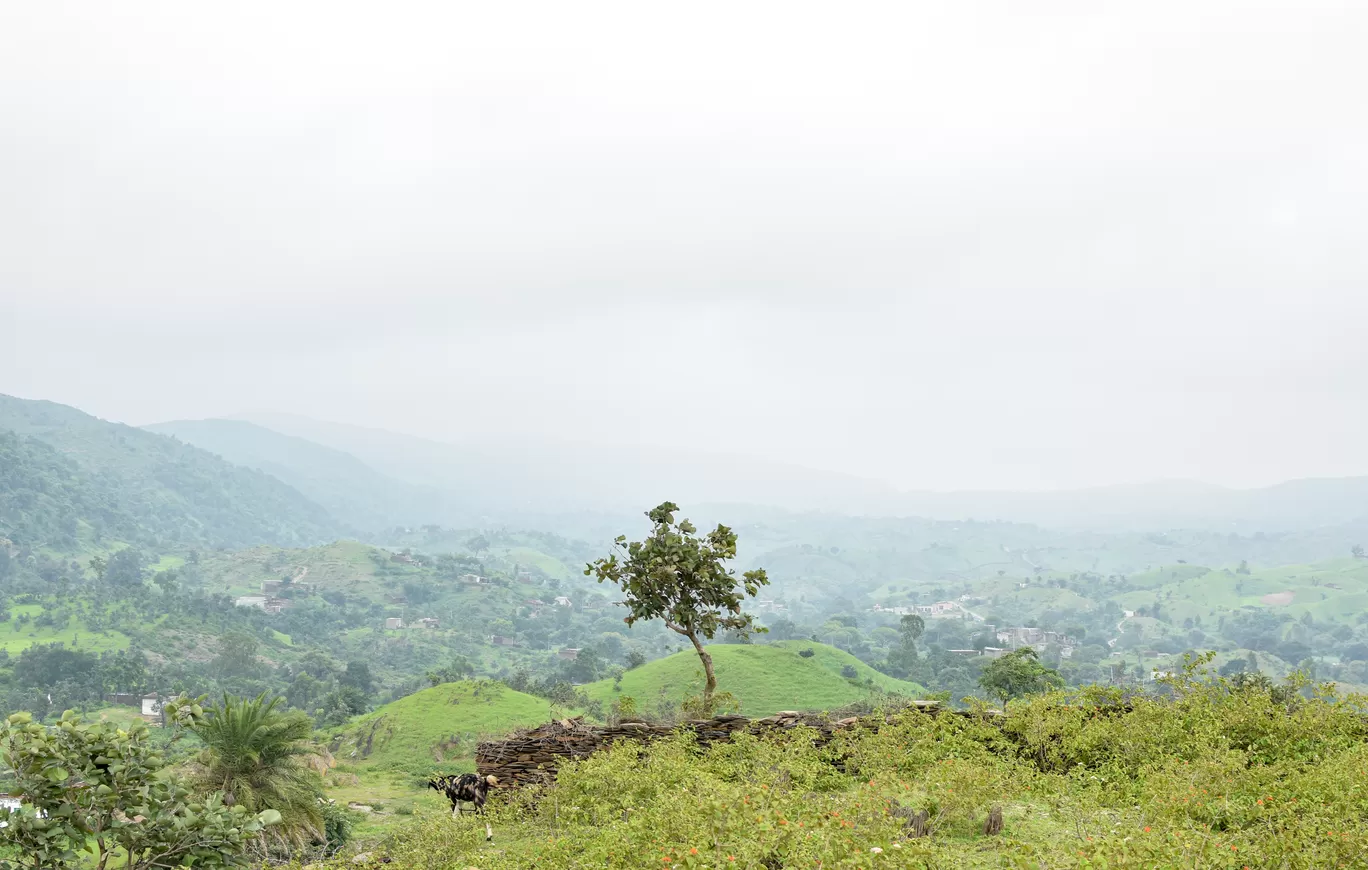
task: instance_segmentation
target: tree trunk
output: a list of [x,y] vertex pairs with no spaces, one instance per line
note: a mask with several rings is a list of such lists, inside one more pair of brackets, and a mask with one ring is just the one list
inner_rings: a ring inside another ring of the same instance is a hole
[[710,715],[712,708],[712,700],[716,687],[716,679],[711,656],[705,650],[696,632],[690,627],[676,625],[667,621],[666,627],[688,638],[692,643],[703,665],[705,673],[705,685],[702,698],[704,710]]
[[716,679],[711,656],[706,651],[697,636],[690,633],[689,638],[693,643],[704,668],[705,674],[705,685],[703,695],[704,707],[709,715],[712,710],[712,700],[716,687]]

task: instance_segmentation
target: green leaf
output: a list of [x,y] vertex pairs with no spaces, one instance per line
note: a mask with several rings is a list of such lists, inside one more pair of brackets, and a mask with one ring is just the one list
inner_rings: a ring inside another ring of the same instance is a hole
[[279,824],[282,819],[280,812],[274,809],[266,809],[257,814],[257,819],[264,825],[272,825]]

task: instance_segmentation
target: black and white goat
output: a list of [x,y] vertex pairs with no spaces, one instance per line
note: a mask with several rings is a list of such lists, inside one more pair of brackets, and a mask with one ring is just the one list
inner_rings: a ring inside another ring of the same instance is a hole
[[[484,809],[489,789],[499,784],[497,778],[491,775],[482,778],[471,772],[455,776],[438,776],[429,780],[428,786],[446,795],[451,803],[454,817],[459,817],[462,803],[474,804],[476,815],[484,816]],[[492,841],[492,830],[487,820],[485,824],[487,837],[487,841]]]

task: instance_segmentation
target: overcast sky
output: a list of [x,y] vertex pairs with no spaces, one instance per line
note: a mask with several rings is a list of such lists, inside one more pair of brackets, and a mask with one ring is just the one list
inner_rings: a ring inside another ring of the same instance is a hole
[[918,489],[1071,487],[1177,476],[1247,486],[1300,476],[1368,473],[1368,5],[1360,2],[1179,2],[615,3],[68,3],[45,0],[0,8],[0,392],[57,400],[130,424],[273,409],[443,438],[521,431],[580,441],[701,447],[851,472]]

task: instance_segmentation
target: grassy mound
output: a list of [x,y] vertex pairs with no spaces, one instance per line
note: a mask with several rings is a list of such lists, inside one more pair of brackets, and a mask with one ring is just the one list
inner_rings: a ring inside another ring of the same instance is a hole
[[[879,673],[850,654],[825,644],[803,641],[785,641],[772,644],[708,646],[718,678],[719,690],[732,693],[741,703],[741,713],[750,716],[766,716],[782,710],[831,710],[864,700],[880,692],[916,697],[925,691],[920,685],[903,681]],[[674,701],[699,692],[702,684],[702,667],[691,648],[626,672],[617,691],[611,678],[582,687],[590,698],[608,704],[624,695],[632,697],[640,709],[648,709],[662,698]],[[842,676],[842,669],[851,666],[856,674],[853,680]],[[799,652],[811,649],[814,655],[805,658]]]
[[464,681],[429,688],[381,707],[332,733],[327,742],[336,760],[350,768],[400,772],[418,776],[438,767],[445,768],[471,760],[479,740],[547,721],[551,715],[549,702],[490,681]]

